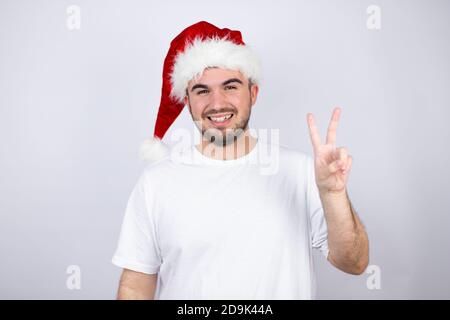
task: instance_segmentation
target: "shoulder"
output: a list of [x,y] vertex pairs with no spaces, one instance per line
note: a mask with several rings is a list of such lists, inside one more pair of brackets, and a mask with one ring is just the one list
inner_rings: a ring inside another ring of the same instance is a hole
[[291,158],[302,161],[306,161],[308,157],[311,157],[306,152],[298,148],[293,147],[285,145],[280,144],[280,152],[283,156],[287,158]]
[[270,143],[262,142],[259,146],[259,162],[265,169],[268,173],[266,174],[276,174],[277,176],[290,177],[292,178],[299,177],[303,180],[305,176],[309,173],[313,158],[308,153],[301,149],[282,144],[269,142]]
[[302,149],[282,144],[274,144],[262,143],[261,147],[265,149],[260,152],[274,154],[278,153],[277,157],[278,156],[281,164],[286,165],[305,166],[309,162],[313,160],[312,156]]
[[168,155],[163,158],[156,161],[148,162],[144,163],[144,168],[142,173],[142,177],[145,179],[154,179],[160,177],[158,176],[163,176],[169,172],[170,172],[170,167],[171,165],[170,156]]
[[178,150],[174,149],[170,149],[170,152],[162,158],[158,160],[150,162],[146,162],[142,174],[142,179],[147,181],[151,181],[153,185],[157,184],[161,185],[161,184],[175,181],[189,166],[191,158],[190,148],[183,148]]

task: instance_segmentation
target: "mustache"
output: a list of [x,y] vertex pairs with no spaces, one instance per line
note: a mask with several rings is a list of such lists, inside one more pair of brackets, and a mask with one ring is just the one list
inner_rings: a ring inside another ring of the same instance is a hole
[[202,117],[205,118],[211,116],[215,114],[225,113],[228,112],[232,113],[237,114],[237,110],[234,108],[223,108],[219,109],[216,109],[207,111],[202,113]]

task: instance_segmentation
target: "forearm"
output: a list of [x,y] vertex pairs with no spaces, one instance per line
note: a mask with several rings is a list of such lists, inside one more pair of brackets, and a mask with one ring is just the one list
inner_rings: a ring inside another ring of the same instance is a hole
[[327,224],[328,234],[329,259],[332,264],[344,271],[353,274],[361,274],[367,266],[368,262],[368,239],[367,234],[358,216],[354,210],[348,197],[347,191],[341,193],[329,193],[321,192],[320,196],[322,203]]

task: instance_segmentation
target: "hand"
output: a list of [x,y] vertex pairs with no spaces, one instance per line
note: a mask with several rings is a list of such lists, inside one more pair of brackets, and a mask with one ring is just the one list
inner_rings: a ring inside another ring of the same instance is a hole
[[345,193],[348,177],[352,163],[352,158],[345,147],[337,148],[335,147],[336,139],[336,130],[338,125],[339,117],[341,112],[341,108],[334,108],[328,130],[325,144],[322,144],[312,113],[307,113],[307,120],[314,153],[315,176],[317,186],[321,194],[336,194]]

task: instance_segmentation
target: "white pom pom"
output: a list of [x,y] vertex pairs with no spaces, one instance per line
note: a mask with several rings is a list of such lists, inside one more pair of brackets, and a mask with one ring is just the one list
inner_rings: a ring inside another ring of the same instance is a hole
[[149,162],[155,162],[162,159],[167,156],[169,152],[168,148],[161,140],[156,137],[145,139],[140,148],[140,159]]

